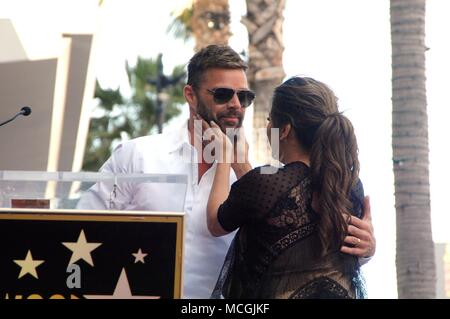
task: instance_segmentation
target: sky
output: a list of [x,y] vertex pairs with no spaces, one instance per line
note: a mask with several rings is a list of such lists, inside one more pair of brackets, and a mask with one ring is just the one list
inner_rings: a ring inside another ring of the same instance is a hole
[[[395,240],[394,178],[392,168],[391,127],[391,50],[388,0],[287,0],[283,27],[285,50],[283,58],[284,68],[287,76],[300,75],[313,77],[329,85],[338,97],[340,107],[354,124],[359,145],[361,166],[360,177],[364,184],[366,194],[370,196],[377,246],[377,253],[368,264],[363,267],[370,298],[396,298]],[[193,54],[193,42],[184,43],[167,34],[167,27],[172,19],[170,13],[184,5],[187,0],[150,1],[146,0],[105,0],[97,24],[96,53],[94,64],[101,86],[113,88],[120,86],[126,93],[125,59],[134,62],[137,56],[156,57],[159,52],[163,53],[163,60],[167,74],[176,64],[185,64]],[[428,113],[429,118],[430,177],[433,237],[436,242],[450,242],[450,209],[446,202],[447,185],[450,178],[450,171],[447,167],[450,107],[448,96],[447,77],[450,72],[450,44],[448,40],[450,0],[427,0],[426,45],[431,49],[426,52]],[[230,0],[232,36],[229,43],[238,53],[247,47],[247,30],[239,21],[246,10],[244,0]],[[251,129],[252,107],[247,112],[244,126],[247,132]],[[184,120],[188,113],[185,105],[182,115],[168,126],[173,126]],[[44,0],[54,6],[64,9],[63,1]],[[83,11],[75,12],[76,6],[71,9],[74,17],[83,17]],[[36,19],[35,10],[29,9],[29,21]],[[40,28],[47,20],[43,19],[39,21]],[[89,2],[92,0],[80,0],[76,4]],[[5,9],[12,8],[11,2]]]

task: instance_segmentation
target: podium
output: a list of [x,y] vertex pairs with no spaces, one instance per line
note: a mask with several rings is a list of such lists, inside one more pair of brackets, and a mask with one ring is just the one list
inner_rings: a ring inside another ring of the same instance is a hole
[[[184,203],[187,186],[187,176],[182,175],[92,173],[0,171],[0,242],[3,250],[0,256],[0,299],[137,299],[182,298],[182,271],[184,224]],[[148,195],[149,203],[164,200],[158,196],[158,191],[166,187],[176,200],[165,202],[161,211],[132,210],[119,210],[124,203],[115,203],[117,195],[125,188],[129,191]],[[89,199],[89,193],[99,185],[105,190],[111,190],[111,194],[106,198],[102,209],[80,209],[80,203]]]

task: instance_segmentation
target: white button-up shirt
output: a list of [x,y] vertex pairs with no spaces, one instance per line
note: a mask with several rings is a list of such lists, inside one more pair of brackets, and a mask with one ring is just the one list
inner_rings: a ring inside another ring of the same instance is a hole
[[[209,298],[216,282],[226,254],[234,233],[219,237],[213,237],[207,228],[206,213],[206,208],[215,173],[216,163],[207,171],[198,183],[198,168],[197,153],[194,147],[189,143],[189,133],[186,122],[180,129],[156,135],[142,137],[127,141],[118,146],[109,159],[101,168],[101,172],[129,173],[170,174],[183,174],[188,176],[188,183],[186,193],[184,193],[185,188],[176,190],[172,187],[159,184],[150,185],[153,190],[146,187],[145,191],[124,186],[117,189],[117,194],[114,200],[115,209],[128,210],[171,211],[186,195],[184,204],[185,220],[184,259],[183,268],[184,298]],[[82,198],[78,204],[78,208],[87,209],[109,209],[112,188],[100,183],[93,186]],[[237,178],[232,170],[230,177],[231,185]]]

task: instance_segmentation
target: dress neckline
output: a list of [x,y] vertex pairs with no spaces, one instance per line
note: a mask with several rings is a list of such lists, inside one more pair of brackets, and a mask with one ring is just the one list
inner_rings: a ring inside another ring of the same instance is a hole
[[310,167],[305,163],[301,161],[295,161],[291,162],[287,164],[284,165],[284,167],[296,165],[299,165],[307,167],[309,169]]

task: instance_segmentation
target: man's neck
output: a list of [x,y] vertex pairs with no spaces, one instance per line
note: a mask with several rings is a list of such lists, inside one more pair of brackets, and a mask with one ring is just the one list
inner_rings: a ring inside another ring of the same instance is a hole
[[194,132],[194,122],[192,118],[190,117],[188,120],[188,127],[189,141],[192,146],[195,146],[194,139],[195,139]]
[[212,164],[210,164],[202,162],[203,163],[198,163],[198,183],[200,183],[200,181],[203,175],[211,168]]
[[203,175],[207,172],[209,168],[211,168],[213,164],[211,163],[206,163],[204,159],[202,138],[198,140],[200,141],[195,141],[194,122],[193,118],[189,118],[188,123],[189,140],[191,145],[195,147],[197,151],[198,167],[198,181],[199,183]]

